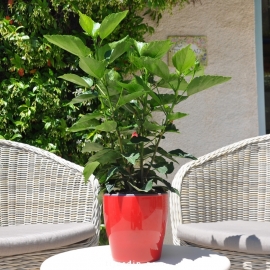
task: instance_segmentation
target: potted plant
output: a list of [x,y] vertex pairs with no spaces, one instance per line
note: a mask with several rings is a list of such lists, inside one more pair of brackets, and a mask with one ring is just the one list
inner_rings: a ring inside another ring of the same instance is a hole
[[[82,116],[69,130],[73,132],[85,130],[89,130],[91,140],[85,144],[83,151],[92,153],[84,169],[84,175],[87,180],[92,173],[99,179],[100,189],[104,193],[104,219],[113,257],[116,261],[129,262],[146,262],[158,260],[160,256],[165,232],[168,207],[168,195],[166,191],[177,192],[164,177],[174,171],[173,163],[177,162],[176,157],[181,157],[195,159],[195,157],[179,149],[168,151],[160,147],[161,141],[165,139],[165,134],[169,132],[179,132],[174,122],[188,114],[174,110],[176,105],[198,92],[229,80],[231,78],[218,76],[203,76],[203,69],[198,62],[194,53],[189,46],[177,52],[172,59],[174,70],[171,72],[167,64],[161,59],[172,47],[172,42],[168,40],[154,41],[147,43],[137,41],[127,36],[123,39],[107,43],[106,39],[127,15],[127,11],[109,14],[100,24],[95,22],[89,17],[79,12],[79,22],[86,35],[91,38],[93,50],[87,47],[83,41],[77,37],[66,35],[44,36],[48,41],[79,57],[79,66],[88,76],[82,77],[75,74],[66,74],[60,77],[84,88],[83,93],[73,98],[72,103],[88,102],[95,99],[99,101],[99,108],[90,113]],[[161,89],[166,89],[166,93],[162,93]]]

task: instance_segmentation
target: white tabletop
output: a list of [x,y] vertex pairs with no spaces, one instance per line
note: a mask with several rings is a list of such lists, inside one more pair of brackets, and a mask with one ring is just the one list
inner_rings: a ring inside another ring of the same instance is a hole
[[230,269],[230,262],[228,258],[211,251],[194,247],[163,245],[162,255],[159,261],[148,263],[138,264],[114,262],[111,256],[110,246],[99,246],[79,249],[58,254],[45,260],[41,266],[40,270],[74,270],[81,269],[79,270],[100,269],[108,269],[127,270],[127,266],[132,270],[143,270],[146,266],[148,270],[151,268],[156,270],[160,269],[165,270],[164,268],[171,268],[176,266],[178,270],[226,270]]

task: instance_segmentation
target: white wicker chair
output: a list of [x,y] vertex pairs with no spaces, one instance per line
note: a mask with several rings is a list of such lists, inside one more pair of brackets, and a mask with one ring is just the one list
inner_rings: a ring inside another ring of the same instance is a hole
[[91,222],[95,228],[95,235],[84,241],[52,250],[48,250],[11,256],[4,257],[0,255],[0,269],[7,270],[23,270],[28,269],[35,270],[39,269],[42,262],[49,257],[58,253],[73,249],[84,247],[94,246],[98,244],[99,236],[100,214],[100,206],[98,202],[98,182],[93,175],[87,185],[84,182],[84,178],[82,174],[83,167],[77,165],[63,159],[53,154],[35,147],[20,143],[4,140],[0,140],[0,231],[2,226],[38,224],[54,224],[75,222],[79,223],[84,222]]
[[[182,166],[175,176],[172,186],[180,191],[181,197],[171,193],[170,200],[171,221],[172,227],[173,241],[175,245],[189,245],[196,246],[196,244],[186,242],[177,238],[177,227],[179,224],[207,222],[214,222],[232,220],[253,221],[270,222],[270,135],[265,135],[244,140],[222,148],[199,158]],[[218,249],[216,251],[228,257],[231,262],[231,269],[235,270],[246,269],[270,269],[270,255],[251,254],[240,252],[227,251]]]

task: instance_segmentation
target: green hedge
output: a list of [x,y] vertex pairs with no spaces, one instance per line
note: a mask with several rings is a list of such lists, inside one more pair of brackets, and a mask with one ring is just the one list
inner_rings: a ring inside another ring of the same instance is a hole
[[[74,133],[67,133],[66,128],[72,125],[81,113],[85,113],[95,109],[96,104],[75,106],[68,103],[76,93],[81,93],[81,89],[58,78],[62,74],[77,70],[77,60],[62,50],[47,43],[42,35],[49,34],[71,34],[79,36],[90,46],[89,41],[86,36],[82,36],[80,27],[78,23],[78,10],[99,21],[110,13],[128,9],[129,13],[122,26],[111,39],[120,38],[128,35],[142,41],[145,33],[153,33],[154,29],[143,22],[143,17],[138,15],[138,11],[144,10],[151,15],[154,20],[160,20],[162,11],[170,9],[176,5],[182,5],[188,2],[187,0],[131,0],[115,0],[111,1],[105,0],[93,0],[89,1],[83,0],[14,0],[12,5],[8,5],[8,0],[0,2],[0,138],[19,141],[40,147],[55,153],[71,161],[84,165],[88,158],[80,150],[83,142],[90,138],[90,134]],[[127,68],[123,62],[119,62],[119,68]]]

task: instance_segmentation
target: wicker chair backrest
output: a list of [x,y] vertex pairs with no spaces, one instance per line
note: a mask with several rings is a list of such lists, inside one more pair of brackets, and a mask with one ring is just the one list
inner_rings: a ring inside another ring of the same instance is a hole
[[173,223],[177,224],[182,223],[213,222],[225,220],[241,220],[270,221],[270,135],[266,135],[245,140],[222,148],[199,158],[198,160],[187,163],[177,173],[173,181],[173,186],[179,190],[181,194],[181,200],[174,194],[171,195],[171,211]]
[[35,147],[20,143],[13,142],[5,140],[0,140],[0,226],[4,226],[24,224],[49,223],[82,222],[91,221],[98,224],[99,220],[99,215],[97,212],[98,220],[93,221],[94,211],[98,210],[97,191],[96,179],[92,176],[87,185],[84,183],[84,179],[82,173],[83,169],[82,167],[67,161],[53,154]]

